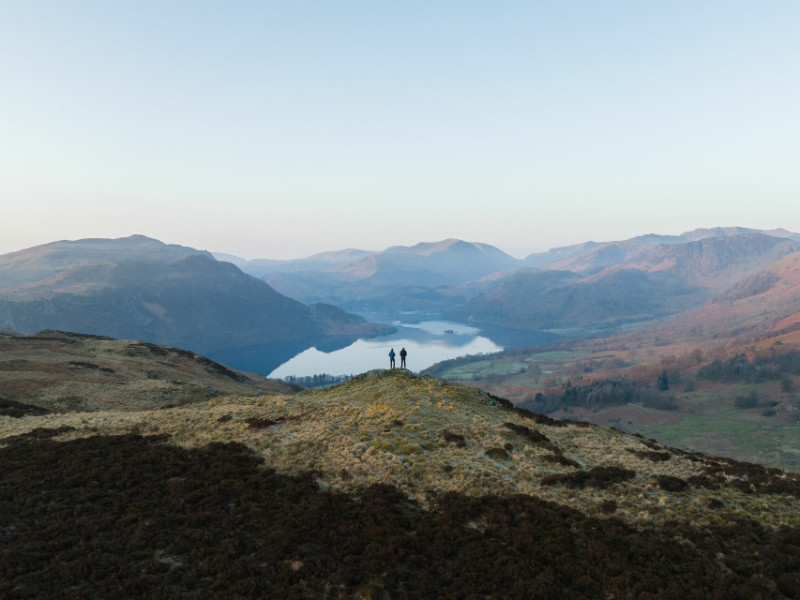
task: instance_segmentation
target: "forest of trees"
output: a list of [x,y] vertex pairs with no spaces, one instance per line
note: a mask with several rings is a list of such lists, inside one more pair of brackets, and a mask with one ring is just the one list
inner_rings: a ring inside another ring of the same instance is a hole
[[790,350],[780,353],[757,354],[751,358],[744,354],[740,354],[726,360],[715,360],[709,364],[703,366],[698,370],[697,377],[708,381],[733,382],[762,383],[771,380],[785,380],[790,383],[784,386],[790,386],[792,381],[785,378],[794,375],[800,375],[800,351]]
[[288,383],[298,385],[307,388],[311,388],[326,387],[336,385],[352,379],[354,375],[339,375],[335,376],[324,373],[322,374],[316,374],[312,376],[288,376],[283,380]]
[[517,406],[539,413],[548,413],[571,407],[579,407],[591,409],[598,409],[621,404],[640,404],[646,407],[662,410],[677,410],[678,406],[675,397],[662,390],[656,390],[639,381],[607,380],[596,381],[587,385],[575,386],[568,382],[558,391],[545,394],[537,393],[534,399],[523,400]]

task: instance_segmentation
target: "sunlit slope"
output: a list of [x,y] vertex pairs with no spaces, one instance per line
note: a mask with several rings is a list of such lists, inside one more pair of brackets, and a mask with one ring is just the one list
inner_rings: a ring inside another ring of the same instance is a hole
[[38,413],[107,410],[125,411],[150,409],[202,401],[215,396],[239,393],[292,393],[293,387],[282,382],[236,371],[189,351],[132,340],[123,340],[55,331],[45,331],[29,336],[0,331],[0,415],[18,416]]
[[423,505],[442,492],[461,492],[472,496],[530,494],[592,514],[612,514],[629,522],[662,522],[677,518],[699,525],[719,522],[720,511],[747,516],[765,524],[800,523],[800,478],[775,470],[665,448],[642,438],[587,424],[557,421],[511,408],[508,403],[475,389],[399,370],[370,372],[334,388],[291,395],[215,398],[203,403],[154,411],[126,412],[108,411],[0,419],[0,440],[39,428],[62,428],[58,440],[128,432],[169,434],[171,443],[194,448],[214,442],[240,442],[248,447],[270,467],[286,474],[314,473],[323,488],[356,493],[375,483],[394,485]]
[[800,252],[795,252],[773,263],[768,267],[746,278],[704,306],[682,315],[671,322],[654,330],[664,341],[674,343],[697,340],[741,339],[747,341],[755,341],[790,334],[800,328]]

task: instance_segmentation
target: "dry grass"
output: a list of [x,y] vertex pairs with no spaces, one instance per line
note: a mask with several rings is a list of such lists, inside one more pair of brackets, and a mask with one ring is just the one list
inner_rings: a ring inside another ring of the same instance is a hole
[[[425,506],[433,496],[449,491],[462,492],[472,496],[530,494],[598,516],[607,512],[610,501],[616,501],[615,516],[629,523],[662,523],[677,519],[700,525],[723,523],[727,515],[746,516],[768,526],[800,525],[800,499],[797,494],[747,493],[729,483],[744,476],[731,476],[724,468],[715,474],[718,490],[690,485],[682,492],[666,491],[659,483],[659,477],[688,478],[707,475],[715,463],[712,459],[671,450],[669,460],[648,460],[647,452],[668,451],[646,440],[617,431],[586,424],[540,424],[529,414],[511,410],[480,390],[399,370],[370,372],[334,388],[291,395],[218,397],[194,404],[157,410],[79,412],[19,418],[0,417],[0,440],[42,428],[73,427],[57,440],[127,432],[170,434],[173,443],[186,447],[200,447],[212,442],[242,442],[265,459],[266,465],[288,475],[312,471],[323,488],[357,494],[373,483],[393,484]],[[590,470],[597,467],[620,467],[635,471],[635,478],[602,488],[542,484],[544,477]],[[554,447],[564,458],[580,464],[580,469],[543,458],[554,454]],[[520,433],[522,427],[534,432],[529,437]],[[534,442],[543,435],[547,442]]]
[[292,392],[288,385],[258,377],[236,373],[191,352],[133,341],[125,341],[57,332],[49,332],[30,336],[0,334],[0,399],[23,402],[56,412],[102,410],[143,410],[200,401],[223,394]]

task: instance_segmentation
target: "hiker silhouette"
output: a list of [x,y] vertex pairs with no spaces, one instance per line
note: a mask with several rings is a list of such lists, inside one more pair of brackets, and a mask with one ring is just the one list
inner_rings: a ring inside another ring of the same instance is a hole
[[394,348],[391,348],[389,353],[390,363],[390,368],[395,368],[395,353],[393,349]]
[[405,348],[403,347],[400,352],[401,362],[401,368],[406,368],[406,360],[407,352]]

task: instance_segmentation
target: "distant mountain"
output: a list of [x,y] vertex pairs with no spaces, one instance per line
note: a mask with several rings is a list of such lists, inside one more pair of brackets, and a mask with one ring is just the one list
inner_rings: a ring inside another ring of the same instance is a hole
[[[471,300],[464,306],[449,313],[452,318],[468,320],[480,324],[530,330],[562,328],[608,329],[627,323],[650,320],[681,312],[700,305],[722,290],[747,277],[777,259],[800,249],[800,243],[754,233],[720,238],[706,238],[681,244],[661,245],[631,259],[587,276],[571,271],[518,272],[501,283],[495,288]],[[637,239],[634,245],[605,246],[617,251],[640,246],[643,242]],[[591,255],[604,246],[598,246],[587,253]]]
[[671,273],[680,277],[689,283],[703,286],[711,290],[721,291],[784,256],[800,250],[800,242],[789,239],[774,237],[758,233],[745,233],[739,235],[723,237],[701,238],[696,241],[678,245],[659,246],[640,258],[625,262],[620,268],[639,269],[650,272]]
[[324,271],[361,258],[370,254],[370,251],[353,249],[342,250],[319,253],[306,258],[289,260],[254,259],[248,260],[231,255],[219,253],[214,253],[214,257],[221,261],[233,263],[244,272],[259,278],[270,273],[291,273],[305,271]]
[[518,273],[510,277],[494,289],[475,298],[462,307],[447,313],[449,317],[481,325],[491,325],[510,329],[533,330],[556,329],[612,329],[624,324],[662,317],[699,304],[707,297],[699,287],[689,285],[674,275],[653,273],[632,269],[619,269],[610,272],[585,278],[569,271],[545,271],[529,273]]
[[384,251],[366,256],[359,260],[336,267],[335,272],[343,274],[355,280],[368,280],[373,285],[393,286],[404,285],[431,286],[452,285],[478,279],[494,272],[520,267],[520,261],[489,245],[467,242],[451,239],[435,243],[422,243],[411,247],[399,246],[391,247]]
[[277,292],[264,282],[244,273],[232,264],[217,261],[207,253],[168,245],[140,236],[118,240],[60,242],[45,249],[36,248],[1,257],[0,280],[13,283],[0,289],[0,325],[26,334],[45,329],[55,329],[88,333],[182,347],[203,353],[211,350],[310,338],[334,334],[368,335],[383,330],[341,310],[310,307]]
[[739,342],[764,338],[774,338],[787,334],[796,336],[800,329],[800,252],[794,252],[774,262],[767,267],[744,278],[704,305],[670,320],[668,324],[655,329],[653,334],[670,343],[698,340],[716,340],[740,338]]
[[687,241],[679,236],[667,236],[652,234],[648,234],[626,240],[601,243],[591,242],[578,245],[554,249],[544,253],[530,255],[524,260],[525,264],[532,267],[579,272],[594,271],[623,262],[632,258],[643,254],[659,244],[672,244],[683,243]]
[[529,267],[571,271],[583,273],[597,272],[603,269],[637,259],[646,255],[654,248],[661,246],[677,246],[710,238],[720,238],[754,234],[760,234],[778,238],[786,238],[800,242],[800,234],[790,232],[784,229],[766,231],[740,227],[720,227],[689,231],[677,236],[671,235],[646,234],[625,240],[600,243],[593,242],[554,249],[544,253],[529,255],[523,262]]
[[578,254],[582,254],[600,245],[598,242],[589,241],[584,243],[551,249],[545,252],[535,253],[529,255],[522,260],[526,266],[534,268],[542,268],[556,262]]
[[703,228],[683,233],[681,237],[691,241],[695,241],[706,238],[717,237],[727,237],[748,234],[759,233],[773,237],[788,238],[796,241],[800,241],[800,234],[791,232],[783,228],[768,230],[762,230],[740,227],[717,227],[715,228]]
[[73,241],[58,241],[6,254],[0,256],[0,291],[26,284],[40,281],[69,269],[126,260],[168,261],[190,255],[201,255],[211,258],[210,253],[192,248],[173,244],[165,244],[157,240],[141,235],[134,235],[129,237],[113,239],[96,238]]
[[[412,246],[396,246],[336,265],[331,264],[324,270],[309,270],[294,272],[277,272],[264,276],[264,280],[281,292],[306,302],[321,301],[341,305],[348,309],[381,310],[387,304],[392,305],[392,297],[401,295],[434,298],[428,306],[437,306],[463,303],[472,294],[465,289],[458,291],[449,288],[478,280],[488,275],[517,268],[523,263],[492,246],[449,239],[433,243],[422,243]],[[416,309],[420,306],[404,306],[397,300],[394,304],[395,309]],[[480,289],[485,289],[487,285],[477,284]]]
[[685,239],[662,236],[642,236],[623,241],[611,242],[600,244],[584,252],[570,256],[547,265],[548,269],[561,270],[567,270],[580,273],[595,272],[611,266],[620,264],[643,255],[661,243],[665,244],[684,243]]

